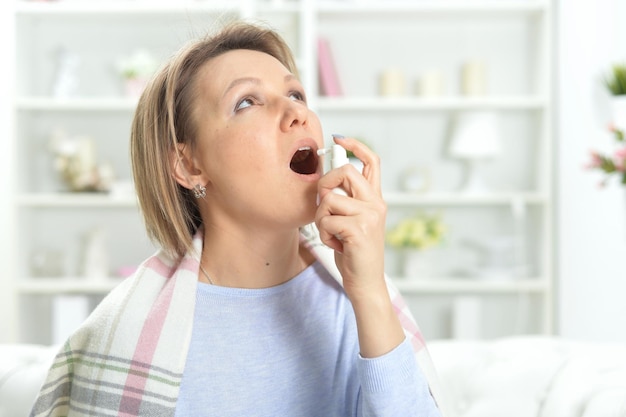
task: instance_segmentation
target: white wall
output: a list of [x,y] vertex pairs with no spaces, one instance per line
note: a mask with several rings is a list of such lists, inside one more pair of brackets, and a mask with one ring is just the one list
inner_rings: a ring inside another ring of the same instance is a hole
[[626,188],[614,182],[605,189],[598,189],[597,184],[602,175],[580,169],[587,159],[589,149],[610,150],[615,143],[605,129],[611,119],[609,109],[609,98],[599,78],[615,62],[626,62],[626,3],[622,0],[609,0],[583,1],[561,0],[558,5],[560,21],[558,84],[559,108],[557,124],[559,132],[557,199],[559,206],[557,211],[559,268],[559,333],[564,336],[579,339],[618,341],[626,342]]
[[[557,191],[559,206],[557,211],[559,286],[559,333],[567,337],[583,339],[626,341],[626,188],[615,185],[600,191],[596,186],[599,176],[581,170],[590,148],[610,148],[612,143],[604,128],[609,121],[608,99],[597,77],[614,61],[626,61],[626,3],[621,0],[603,0],[589,1],[561,0],[557,10],[560,24],[558,84],[560,111],[557,122],[560,140]],[[11,133],[12,117],[9,94],[0,96],[0,137],[4,138],[0,161],[0,234],[5,237],[12,223],[10,200],[12,151],[5,148]],[[4,268],[0,278],[0,341],[6,340],[14,319],[2,313],[11,311],[6,285],[10,280],[10,272]],[[10,5],[0,2],[0,53],[4,56],[12,50],[12,34]],[[6,265],[12,244],[0,236],[0,265]],[[3,92],[12,86],[12,67],[2,67]]]
[[[12,194],[13,190],[13,150],[12,146],[13,122],[12,102],[14,83],[14,61],[11,56],[14,52],[14,28],[12,2],[1,2],[0,7],[0,54],[3,58],[4,65],[0,67],[0,113],[0,140],[2,144],[0,154],[0,272],[0,314],[0,342],[14,339],[16,319],[14,315],[16,302],[12,296],[13,272],[9,268],[13,247],[7,236],[13,236]],[[12,65],[6,65],[7,61]]]

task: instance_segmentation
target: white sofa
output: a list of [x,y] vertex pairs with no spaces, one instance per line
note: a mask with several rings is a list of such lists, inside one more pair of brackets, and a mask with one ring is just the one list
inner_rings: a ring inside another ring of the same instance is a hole
[[0,417],[23,417],[28,416],[31,406],[36,396],[50,366],[58,348],[54,346],[28,345],[24,344],[14,345],[0,345]]
[[[557,338],[537,337],[520,337],[488,341],[462,341],[440,340],[429,342],[429,348],[446,394],[450,417],[626,417],[626,346],[620,345],[566,341]],[[58,347],[27,345],[0,345],[0,417],[27,417],[31,404]]]
[[626,345],[568,341],[560,339],[536,336],[510,338],[488,341],[431,341],[429,348],[446,395],[450,417],[626,417]]

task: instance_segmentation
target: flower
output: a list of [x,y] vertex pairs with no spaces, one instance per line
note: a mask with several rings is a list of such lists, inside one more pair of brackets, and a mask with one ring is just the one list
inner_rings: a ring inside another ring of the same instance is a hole
[[626,173],[625,165],[626,167],[626,146],[621,148],[620,148],[615,151],[613,156],[613,160],[615,165],[616,171],[624,173],[625,171]]
[[405,248],[426,249],[441,244],[445,236],[447,229],[441,220],[440,215],[430,215],[423,213],[419,213],[412,217],[402,220],[394,227],[389,230],[386,235],[387,243],[394,247]]
[[137,50],[131,55],[121,60],[117,64],[117,69],[124,78],[129,79],[145,79],[150,77],[155,71],[157,67],[157,64],[155,60],[149,52],[145,50]]
[[80,192],[104,192],[109,191],[115,176],[113,169],[109,164],[102,164],[98,165],[96,162],[95,143],[92,138],[80,136],[74,137],[69,137],[63,130],[57,130],[53,132],[49,147],[54,156],[54,167],[60,173],[63,180],[71,191]]
[[606,174],[606,178],[602,181],[601,186],[605,186],[610,176],[618,176],[622,184],[626,185],[626,144],[624,140],[624,132],[618,129],[613,126],[609,126],[609,131],[613,133],[615,138],[618,143],[618,147],[614,150],[612,154],[603,154],[594,150],[590,151],[590,159],[584,166],[585,169],[592,170],[600,170]]

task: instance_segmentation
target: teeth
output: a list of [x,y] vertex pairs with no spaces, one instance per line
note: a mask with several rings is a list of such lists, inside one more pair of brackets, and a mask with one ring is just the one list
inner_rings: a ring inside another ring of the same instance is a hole
[[306,151],[311,150],[311,147],[309,146],[305,146],[300,148],[299,147],[298,151]]

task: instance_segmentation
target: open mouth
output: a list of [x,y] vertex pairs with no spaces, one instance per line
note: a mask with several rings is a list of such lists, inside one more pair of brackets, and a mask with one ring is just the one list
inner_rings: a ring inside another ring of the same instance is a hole
[[306,175],[310,175],[316,173],[318,168],[319,159],[316,153],[312,148],[307,146],[298,149],[293,156],[291,160],[290,165],[291,170],[299,174]]

